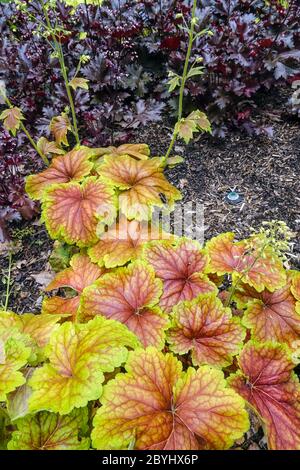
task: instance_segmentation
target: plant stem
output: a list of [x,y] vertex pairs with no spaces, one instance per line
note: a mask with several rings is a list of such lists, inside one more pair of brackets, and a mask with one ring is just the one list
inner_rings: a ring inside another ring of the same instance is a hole
[[45,165],[49,166],[49,162],[50,163],[47,157],[40,152],[36,144],[31,136],[29,132],[21,120],[20,125],[20,126],[22,130],[26,135],[29,141],[32,146],[42,159]]
[[6,288],[5,303],[3,308],[6,312],[8,308],[10,294],[11,276],[12,257],[12,253],[9,251],[8,257],[9,257],[8,273],[6,277]]
[[41,0],[40,3],[41,4],[46,23],[47,28],[51,35],[58,57],[60,65],[61,73],[64,80],[66,90],[70,106],[72,117],[73,131],[76,141],[76,143],[80,145],[80,141],[77,122],[75,107],[73,98],[69,83],[62,47],[60,41],[58,41],[53,31],[48,13],[43,1]]
[[[20,127],[27,137],[31,145],[41,158],[45,165],[49,166],[49,162],[50,163],[48,159],[38,148],[34,140],[29,132],[21,120],[20,123]],[[4,93],[3,93],[1,89],[0,88],[0,93],[3,97],[5,101],[5,102],[9,108],[13,108],[14,106]]]
[[[180,87],[179,98],[178,110],[177,123],[181,120],[182,116],[183,108],[183,103],[184,91],[188,73],[189,62],[192,50],[194,35],[195,23],[194,18],[195,20],[195,13],[197,4],[197,0],[193,0],[193,4],[191,17],[191,21],[189,31],[189,36],[188,47],[185,60],[183,72],[181,79],[181,83]],[[166,154],[165,155],[164,159],[167,160],[174,146],[176,140],[177,134],[176,128],[174,128],[170,144]]]

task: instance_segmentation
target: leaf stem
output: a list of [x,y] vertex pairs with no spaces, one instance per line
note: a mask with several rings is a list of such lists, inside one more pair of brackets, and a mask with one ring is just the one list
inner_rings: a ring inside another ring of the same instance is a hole
[[57,54],[60,65],[61,73],[64,80],[66,90],[70,106],[72,116],[73,132],[77,144],[80,145],[80,141],[77,122],[75,107],[73,98],[69,83],[65,61],[61,43],[62,42],[58,41],[53,30],[48,13],[43,0],[40,1],[43,12],[45,18],[46,24],[48,30],[51,35]]
[[[179,98],[178,110],[177,123],[181,120],[183,111],[183,103],[184,91],[187,78],[188,74],[188,70],[189,62],[192,50],[194,36],[195,24],[195,13],[197,4],[197,0],[193,0],[193,4],[191,16],[191,20],[189,30],[189,36],[188,47],[185,59],[184,67],[183,72],[181,79],[181,83],[180,87]],[[175,125],[172,136],[170,144],[166,154],[165,155],[164,159],[167,160],[174,146],[176,140],[177,134],[176,125]]]

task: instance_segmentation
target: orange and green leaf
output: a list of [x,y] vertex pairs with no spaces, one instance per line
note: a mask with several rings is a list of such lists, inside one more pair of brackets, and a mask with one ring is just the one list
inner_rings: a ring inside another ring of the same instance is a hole
[[20,419],[16,421],[17,430],[12,433],[12,437],[8,444],[8,450],[87,450],[90,446],[89,438],[85,437],[81,437],[81,431],[87,426],[88,416],[87,408],[82,408],[74,411],[69,415],[63,416],[54,413],[42,412]]
[[174,307],[172,314],[172,324],[167,333],[167,338],[170,345],[170,349],[177,354],[185,354],[191,351],[193,364],[196,366],[203,364],[207,364],[220,367],[225,367],[231,364],[234,356],[238,354],[242,346],[245,335],[245,331],[241,325],[239,318],[233,318],[229,308],[224,308],[221,301],[217,297],[215,293],[202,295],[191,301],[181,302],[178,306]]
[[43,410],[58,412],[62,415],[70,413],[73,409],[86,406],[89,401],[98,399],[102,392],[102,384],[104,380],[104,372],[111,372],[126,360],[128,352],[126,346],[133,348],[140,345],[135,336],[122,324],[102,317],[98,317],[85,324],[74,324],[70,322],[63,323],[58,330],[52,334],[48,348],[48,356],[49,362],[44,364],[41,368],[36,369],[28,384],[34,390],[29,401],[29,408],[31,412]]
[[43,195],[44,190],[53,184],[66,183],[72,181],[81,181],[90,174],[93,164],[89,160],[88,152],[84,150],[78,150],[74,149],[62,156],[59,156],[53,159],[50,166],[42,172],[37,174],[28,176],[26,179],[26,191],[32,199],[41,199]]
[[126,366],[127,373],[118,375],[105,386],[101,401],[102,405],[95,416],[92,437],[93,446],[102,450],[126,449],[134,442],[134,449],[164,450],[226,449],[249,428],[249,423],[243,400],[231,389],[227,387],[222,372],[204,365],[197,370],[191,368],[182,373],[182,364],[171,354],[164,354],[153,348],[130,353]]
[[290,357],[287,348],[282,345],[274,343],[267,343],[257,344],[250,342],[244,348],[239,359],[240,371],[230,376],[229,383],[256,411],[261,417],[265,426],[269,450],[300,450],[300,385],[297,377],[293,370],[295,366]]
[[146,251],[146,257],[148,261],[153,267],[157,277],[163,280],[163,294],[160,300],[160,305],[163,310],[170,312],[177,303],[184,300],[191,300],[201,294],[216,291],[215,285],[209,281],[206,275],[204,275],[204,271],[207,265],[207,256],[197,243],[191,240],[181,239],[175,246],[168,242],[162,243],[154,241]]
[[49,233],[52,238],[61,238],[69,244],[76,244],[81,247],[91,245],[97,241],[97,228],[99,223],[103,224],[110,223],[115,215],[115,207],[114,194],[113,190],[100,181],[95,177],[89,177],[81,184],[74,182],[53,185],[48,189],[43,197],[42,210],[43,208],[43,216]]
[[5,110],[1,113],[0,118],[3,122],[4,126],[7,131],[11,132],[13,136],[15,136],[17,131],[20,127],[21,121],[25,119],[20,108],[16,107],[12,107]]
[[80,297],[84,289],[95,282],[105,271],[92,262],[88,256],[83,254],[75,254],[70,261],[70,267],[60,272],[45,289],[48,292],[52,290],[67,287],[71,288],[76,292],[76,296],[68,298],[59,297],[57,296],[44,299],[42,310],[44,313],[59,314],[71,314],[74,320],[76,316],[80,301]]
[[123,144],[118,147],[113,147],[113,146],[106,148],[108,149],[103,149],[103,155],[108,155],[112,157],[117,157],[127,155],[131,157],[133,157],[139,160],[147,160],[150,155],[150,150],[148,145],[146,144]]
[[58,155],[62,155],[65,154],[65,151],[57,145],[57,143],[53,141],[49,141],[44,137],[40,137],[38,141],[37,142],[37,147],[40,152],[45,156],[47,156],[50,154]]
[[62,143],[66,146],[68,146],[67,132],[72,130],[72,127],[69,119],[66,113],[63,113],[59,116],[53,117],[50,124],[50,130],[51,132],[54,136],[56,143],[60,146]]
[[233,282],[241,280],[253,287],[260,292],[266,288],[271,291],[279,289],[285,285],[286,281],[286,274],[282,262],[270,247],[266,247],[263,253],[252,251],[250,253],[246,240],[239,242],[234,242],[234,233],[224,233],[209,240],[206,245],[210,260],[208,271],[217,275],[232,274]]
[[134,220],[130,221],[123,217],[118,223],[100,236],[100,240],[92,247],[87,251],[92,261],[108,268],[112,268],[126,264],[129,261],[133,261],[142,257],[145,244],[152,240],[167,239],[174,239],[172,235],[153,225],[149,226],[147,222],[139,222]]
[[243,324],[250,329],[254,339],[258,341],[277,341],[282,343],[286,343],[291,347],[294,341],[300,339],[300,315],[296,310],[296,302],[291,292],[291,283],[289,282],[282,288],[271,292],[266,289],[259,293],[249,286],[245,285],[240,286],[239,290],[234,294],[239,308],[246,306],[243,318]]
[[69,86],[72,87],[72,88],[75,92],[77,88],[82,88],[80,89],[88,90],[89,88],[89,84],[88,86],[89,80],[81,77],[75,77],[77,78],[73,78],[69,83]]
[[[160,158],[154,158],[147,160],[137,160],[127,155],[118,157],[106,156],[103,163],[99,165],[97,170],[102,179],[108,184],[120,191],[119,200],[120,211],[129,219],[144,220],[150,220],[154,207],[162,207],[166,205],[172,208],[175,201],[182,198],[180,192],[172,185],[167,181],[163,173],[162,162]],[[161,195],[165,197],[166,203],[163,202]]]
[[103,276],[92,286],[84,290],[79,314],[81,319],[85,319],[95,315],[101,315],[124,323],[130,330],[134,332],[144,346],[153,345],[160,349],[164,346],[165,330],[168,324],[166,315],[163,314],[158,306],[160,296],[162,292],[162,284],[160,280],[155,278],[155,274],[152,268],[140,261],[136,261],[125,268],[120,268],[113,272]]

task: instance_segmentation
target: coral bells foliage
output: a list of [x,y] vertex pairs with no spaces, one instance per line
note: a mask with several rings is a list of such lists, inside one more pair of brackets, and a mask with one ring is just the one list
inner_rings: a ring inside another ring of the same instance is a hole
[[265,432],[269,449],[300,449],[300,384],[294,369],[299,360],[300,328],[300,274],[283,266],[285,242],[275,237],[274,223],[241,241],[235,241],[232,233],[221,234],[201,246],[198,242],[168,234],[150,220],[154,207],[169,209],[180,194],[164,177],[164,159],[151,158],[147,145],[132,145],[93,149],[82,147],[54,157],[48,169],[27,179],[27,187],[31,196],[41,201],[43,218],[51,236],[74,250],[68,267],[59,272],[45,290],[54,294],[44,298],[41,315],[0,312],[0,396],[3,427],[0,434],[2,447],[10,449],[126,449],[178,450],[228,449],[249,430],[248,410],[257,413]]

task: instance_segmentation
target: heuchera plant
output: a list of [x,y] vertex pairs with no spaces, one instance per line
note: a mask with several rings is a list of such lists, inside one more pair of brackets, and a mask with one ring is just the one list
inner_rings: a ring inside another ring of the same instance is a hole
[[[182,195],[165,178],[164,169],[168,163],[165,157],[152,157],[146,144],[128,144],[117,147],[93,148],[78,144],[72,149],[68,144],[76,135],[75,119],[63,113],[53,118],[50,127],[54,140],[41,139],[34,147],[43,159],[53,158],[47,169],[26,179],[26,189],[33,199],[41,202],[42,218],[51,237],[78,250],[70,259],[70,265],[57,274],[45,291],[60,290],[44,300],[41,314],[18,314],[6,310],[0,312],[0,356],[1,448],[22,450],[65,449],[125,449],[180,450],[229,449],[249,428],[249,411],[255,412],[264,427],[269,449],[300,449],[299,379],[293,369],[299,363],[300,325],[300,273],[284,268],[284,254],[290,234],[282,223],[266,223],[259,232],[251,234],[246,240],[236,241],[233,233],[220,234],[201,247],[196,241],[168,234],[152,221],[155,207],[170,211]],[[26,132],[22,118],[22,112],[8,103],[9,109],[2,114],[7,129],[14,133],[20,127]]]
[[[300,273],[284,269],[282,250],[287,247],[280,237],[284,232],[283,224],[271,223],[244,241],[235,241],[232,233],[220,234],[202,247],[195,241],[167,234],[158,226],[152,227],[151,214],[154,206],[171,205],[180,195],[165,178],[163,171],[166,162],[164,158],[151,158],[147,145],[133,144],[126,147],[93,149],[78,147],[54,158],[47,170],[27,178],[27,190],[42,203],[42,215],[51,236],[57,240],[78,245],[79,252],[71,258],[69,267],[58,273],[45,291],[56,291],[55,296],[45,297],[41,314],[16,314],[7,310],[0,313],[0,397],[2,403],[4,448],[11,449],[228,449],[249,429],[249,409],[258,414],[265,431],[269,449],[300,449],[299,381],[293,369],[299,361],[300,317]],[[121,197],[126,193],[126,205]]]

